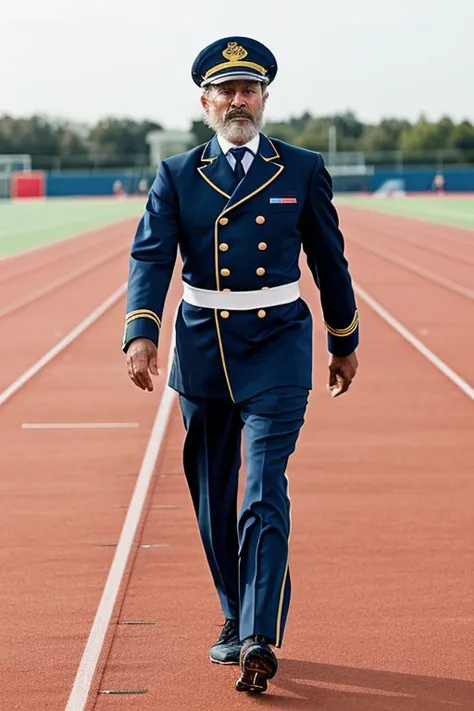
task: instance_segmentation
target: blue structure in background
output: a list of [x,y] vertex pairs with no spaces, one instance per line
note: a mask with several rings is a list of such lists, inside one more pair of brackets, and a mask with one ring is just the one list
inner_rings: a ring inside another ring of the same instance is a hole
[[373,192],[379,188],[385,181],[390,180],[399,179],[404,181],[404,188],[406,192],[427,192],[432,190],[433,181],[435,176],[438,172],[442,173],[445,179],[445,190],[448,192],[474,192],[474,167],[451,167],[443,169],[439,171],[434,168],[422,167],[418,168],[408,168],[400,172],[393,170],[376,169],[373,175],[369,176],[368,185],[368,191]]
[[[112,172],[46,172],[46,195],[51,197],[80,196],[104,196],[113,195],[115,182],[120,180],[127,194],[139,194],[138,184],[144,177],[150,186],[155,176],[155,172],[135,172],[127,170]],[[434,178],[438,171],[435,167],[420,166],[408,168],[401,171],[377,168],[372,175],[334,176],[333,181],[334,192],[364,192],[373,193],[385,182],[391,180],[403,180],[406,193],[431,192]],[[445,188],[447,192],[474,192],[474,167],[447,167],[440,171],[445,179]]]
[[155,173],[132,172],[128,170],[121,172],[105,173],[76,172],[72,173],[66,172],[46,172],[46,196],[51,197],[80,196],[108,196],[114,194],[114,184],[119,180],[127,194],[139,194],[138,184],[144,177],[150,186],[155,177]]

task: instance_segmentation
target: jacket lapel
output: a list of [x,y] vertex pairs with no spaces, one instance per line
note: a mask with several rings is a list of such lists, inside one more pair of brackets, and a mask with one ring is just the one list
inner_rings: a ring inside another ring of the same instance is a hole
[[226,212],[234,208],[248,200],[263,190],[279,176],[284,169],[284,166],[274,161],[280,157],[271,141],[264,135],[260,133],[260,141],[258,154],[255,157],[247,173],[236,189],[232,193],[228,202],[224,210]]
[[234,173],[225,155],[223,154],[216,136],[205,146],[201,158],[202,166],[198,167],[198,171],[201,177],[216,191],[229,200],[235,188],[236,182]]
[[271,183],[280,175],[284,168],[280,162],[276,162],[280,157],[273,143],[264,134],[260,134],[259,150],[242,182],[236,187],[234,172],[222,151],[216,136],[205,146],[201,158],[202,166],[198,167],[199,174],[213,189],[228,200],[223,211],[230,210],[246,201],[257,194]]

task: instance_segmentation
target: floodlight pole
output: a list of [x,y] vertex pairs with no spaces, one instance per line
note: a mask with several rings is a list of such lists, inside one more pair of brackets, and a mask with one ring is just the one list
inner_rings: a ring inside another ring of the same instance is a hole
[[328,145],[329,159],[330,166],[335,165],[335,159],[337,147],[337,130],[336,125],[332,124],[329,127]]

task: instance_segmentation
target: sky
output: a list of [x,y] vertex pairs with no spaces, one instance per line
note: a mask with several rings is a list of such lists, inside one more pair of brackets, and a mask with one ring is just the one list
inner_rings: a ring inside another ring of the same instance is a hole
[[91,123],[107,116],[158,121],[168,129],[189,129],[191,120],[201,118],[200,91],[191,80],[190,67],[199,50],[216,39],[234,34],[254,37],[267,45],[277,57],[280,71],[270,89],[266,120],[284,120],[308,111],[317,116],[352,110],[361,120],[374,123],[386,117],[400,117],[414,121],[423,113],[432,121],[448,114],[454,121],[474,120],[474,52],[473,48],[474,0],[337,0],[333,2],[317,0],[228,0],[219,4],[208,0],[0,0],[0,115],[29,116],[34,113]]

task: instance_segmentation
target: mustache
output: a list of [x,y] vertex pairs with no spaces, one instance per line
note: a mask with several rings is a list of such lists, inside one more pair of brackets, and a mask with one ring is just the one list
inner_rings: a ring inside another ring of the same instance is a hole
[[254,121],[254,117],[252,113],[247,109],[242,108],[240,109],[234,109],[229,111],[225,117],[225,121],[229,121],[233,119],[233,118],[244,117]]

